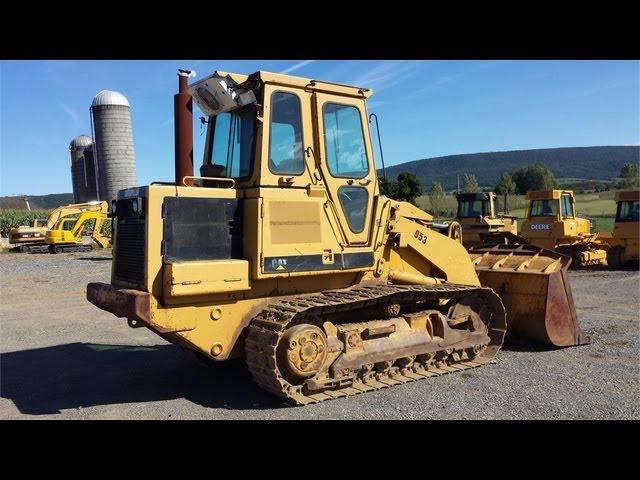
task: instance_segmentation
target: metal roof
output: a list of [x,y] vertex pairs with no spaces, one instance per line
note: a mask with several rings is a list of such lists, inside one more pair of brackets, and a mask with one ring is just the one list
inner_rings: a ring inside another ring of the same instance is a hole
[[70,142],[70,146],[71,148],[78,147],[85,147],[89,146],[93,143],[92,138],[86,135],[80,135],[76,137]]
[[129,107],[130,105],[128,101],[125,96],[118,92],[106,90],[102,90],[95,96],[92,103],[92,107],[98,106],[109,105],[120,105]]

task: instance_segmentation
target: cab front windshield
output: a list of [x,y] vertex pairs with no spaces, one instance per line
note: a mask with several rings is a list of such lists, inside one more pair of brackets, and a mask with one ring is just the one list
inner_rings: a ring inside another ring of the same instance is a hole
[[464,200],[460,202],[459,200],[457,218],[470,218],[488,215],[488,200]]
[[535,200],[531,202],[531,216],[557,216],[557,200],[549,199],[543,200]]
[[251,173],[254,145],[255,107],[248,106],[243,108],[209,117],[205,156],[201,174],[207,177],[224,177],[236,179],[248,177]]
[[640,205],[639,201],[625,201],[619,203],[617,209],[615,222],[638,222],[640,214]]
[[77,220],[77,218],[64,218],[59,220],[58,220],[53,229],[54,230],[72,230]]

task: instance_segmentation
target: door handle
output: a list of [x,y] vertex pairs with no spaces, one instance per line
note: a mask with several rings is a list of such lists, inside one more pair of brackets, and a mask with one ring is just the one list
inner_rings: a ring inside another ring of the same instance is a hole
[[368,185],[373,181],[369,178],[364,178],[359,181],[359,184],[364,186]]

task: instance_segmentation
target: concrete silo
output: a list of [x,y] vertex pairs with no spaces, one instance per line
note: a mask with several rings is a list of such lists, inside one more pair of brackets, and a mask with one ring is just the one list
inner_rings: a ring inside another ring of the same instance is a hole
[[69,145],[71,164],[71,169],[74,203],[83,203],[97,199],[97,191],[93,150],[93,142],[90,136],[84,135],[79,135],[72,140]]
[[96,95],[91,106],[91,114],[94,132],[94,153],[97,159],[98,192],[99,200],[105,200],[111,203],[117,196],[118,190],[135,187],[136,183],[135,161],[129,101],[121,94],[113,91],[103,90]]

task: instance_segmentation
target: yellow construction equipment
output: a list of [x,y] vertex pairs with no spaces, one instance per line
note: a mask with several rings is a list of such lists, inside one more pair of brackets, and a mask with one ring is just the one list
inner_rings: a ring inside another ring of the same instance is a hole
[[106,211],[107,206],[106,202],[102,202],[103,211],[85,211],[76,216],[62,218],[55,224],[53,228],[46,232],[45,242],[48,246],[50,253],[62,253],[91,251],[94,247],[90,244],[83,244],[82,241],[86,227],[90,228],[90,235],[92,240],[101,248],[107,248],[111,239],[103,233],[103,228],[109,217]]
[[480,193],[464,193],[456,195],[458,207],[455,220],[462,225],[462,241],[466,248],[478,247],[490,243],[504,243],[499,241],[491,241],[510,237],[513,241],[517,236],[517,221],[516,217],[508,215],[507,198],[505,194],[504,205],[505,209],[504,213],[497,213],[495,202],[496,195],[492,192],[482,192]]
[[639,263],[639,237],[640,233],[639,218],[640,213],[639,190],[630,190],[628,191],[619,191],[615,193],[615,201],[617,205],[614,227],[611,237],[608,241],[610,245],[607,256],[607,264],[613,269],[638,269]]
[[606,263],[608,243],[601,238],[597,232],[591,233],[591,222],[587,219],[578,217],[576,213],[574,193],[569,190],[542,190],[527,192],[527,198],[530,202],[520,235],[529,243],[540,247],[557,251],[572,258],[572,266],[577,267],[602,264]]
[[[501,347],[508,326],[526,321],[536,323],[535,332],[556,328],[547,319],[551,311],[579,332],[565,270],[566,257],[541,249],[519,251],[498,246],[475,266],[461,243],[437,230],[451,233],[449,226],[434,226],[432,216],[410,204],[386,198],[379,191],[366,107],[369,89],[260,71],[248,76],[219,72],[187,86],[188,71],[179,71],[179,93],[174,97],[176,141],[175,184],[158,183],[120,191],[112,207],[114,238],[111,283],[88,283],[87,299],[96,306],[128,320],[130,327],[146,327],[168,340],[215,362],[243,356],[257,384],[293,404],[308,404],[480,366],[490,361]],[[192,97],[197,101],[208,127],[200,176],[193,176]],[[568,340],[552,333],[529,340],[573,346],[586,341],[579,334]],[[489,269],[499,291],[481,284],[483,269]],[[535,292],[518,290],[521,282],[533,281]],[[532,305],[536,306],[517,319],[508,309],[520,314]]]
[[25,253],[45,253],[49,252],[49,246],[45,241],[46,233],[56,225],[62,218],[80,214],[85,211],[107,211],[108,207],[107,202],[93,201],[85,203],[67,205],[56,208],[51,212],[46,220],[35,220],[31,226],[20,226],[11,229],[9,235],[9,243],[19,246],[19,251]]

